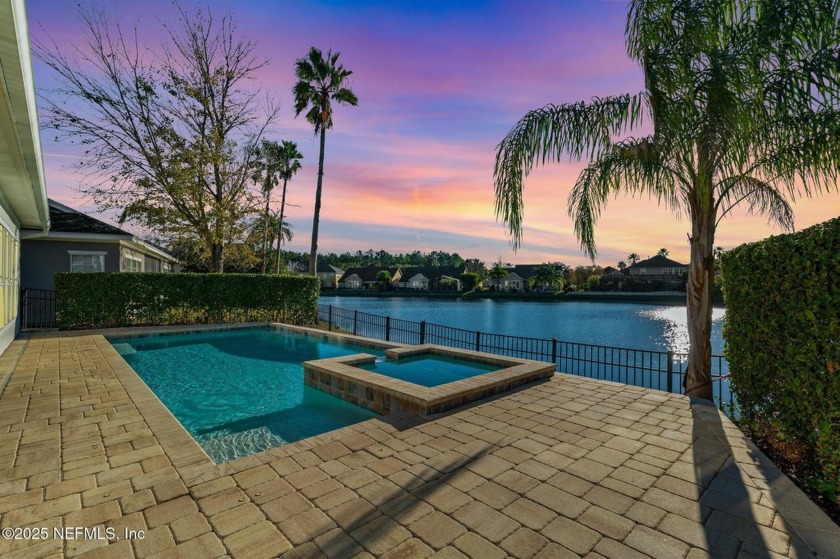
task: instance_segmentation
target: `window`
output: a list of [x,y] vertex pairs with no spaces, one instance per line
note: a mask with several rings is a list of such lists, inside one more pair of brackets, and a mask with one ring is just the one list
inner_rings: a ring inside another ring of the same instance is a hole
[[646,275],[647,273],[647,272],[646,268],[640,268],[639,270],[639,274],[642,275]]
[[18,242],[13,233],[0,223],[1,232],[0,239],[0,326],[5,326],[17,316],[18,300],[18,259],[17,255],[18,247]]
[[171,272],[173,271],[172,264],[171,264],[167,262],[161,262],[161,272]]
[[72,250],[67,252],[70,254],[70,272],[104,272],[104,258],[107,252],[89,251],[74,251]]
[[122,272],[143,272],[143,257],[126,251],[123,255],[122,268]]

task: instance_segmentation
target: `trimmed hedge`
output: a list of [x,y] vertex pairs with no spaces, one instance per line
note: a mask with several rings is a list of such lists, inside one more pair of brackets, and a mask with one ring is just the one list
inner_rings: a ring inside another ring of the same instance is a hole
[[815,473],[809,481],[815,490],[836,496],[840,489],[840,217],[793,234],[771,237],[763,241],[744,245],[725,253],[722,258],[723,287],[727,311],[722,332],[726,341],[725,355],[730,365],[732,389],[739,401],[741,424],[778,448],[798,448],[804,450],[805,467]]
[[320,282],[315,276],[300,276],[240,274],[140,273],[59,273],[55,275],[56,293],[56,311],[58,327],[63,330],[131,326],[279,321],[301,325],[314,325],[317,321],[317,310]]

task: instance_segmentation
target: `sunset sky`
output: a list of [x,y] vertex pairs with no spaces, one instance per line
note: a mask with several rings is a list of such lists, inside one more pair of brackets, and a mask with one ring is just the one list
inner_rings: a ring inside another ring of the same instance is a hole
[[[580,265],[589,261],[579,248],[566,209],[566,197],[584,163],[556,164],[535,170],[525,183],[525,240],[517,253],[512,252],[503,225],[495,220],[492,176],[495,146],[528,110],[550,103],[563,103],[642,90],[642,71],[626,55],[624,45],[625,1],[578,0],[518,3],[510,2],[330,2],[250,0],[241,2],[209,1],[210,10],[218,17],[232,10],[240,31],[258,42],[259,51],[272,62],[259,73],[255,85],[281,102],[282,118],[271,138],[296,141],[304,157],[302,171],[290,182],[288,218],[297,234],[288,249],[309,251],[319,144],[304,117],[294,118],[292,93],[294,61],[314,46],[340,51],[343,64],[352,71],[351,86],[361,100],[358,107],[338,107],[328,136],[319,246],[322,253],[373,249],[400,252],[443,250],[492,262],[501,256],[505,262],[532,263],[557,260]],[[672,258],[688,262],[687,223],[647,199],[619,198],[609,203],[597,227],[598,263],[611,266],[631,252],[650,257],[661,247],[669,248]],[[50,130],[41,134],[49,197],[93,214],[96,209],[77,191],[81,177],[70,167],[80,158],[80,150],[56,143]],[[74,2],[28,0],[27,5],[32,40],[52,38],[63,49],[71,49],[82,28],[73,14]],[[138,23],[143,46],[154,52],[164,39],[159,21],[175,19],[170,1],[108,2],[110,13],[124,24]],[[715,244],[728,248],[778,233],[763,217],[739,213],[722,223]],[[797,230],[840,215],[840,193],[811,200],[798,200],[795,207]],[[40,93],[46,96],[53,78],[42,63],[35,61],[35,80]]]

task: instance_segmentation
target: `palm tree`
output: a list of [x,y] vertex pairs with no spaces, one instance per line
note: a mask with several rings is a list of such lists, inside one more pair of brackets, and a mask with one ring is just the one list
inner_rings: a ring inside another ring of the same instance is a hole
[[[297,143],[284,140],[279,151],[279,177],[283,179],[283,185],[279,215],[278,226],[285,226],[284,213],[286,203],[287,183],[301,168],[300,160],[304,157],[298,150]],[[279,230],[277,250],[277,256],[275,268],[275,273],[279,274],[283,240],[284,236],[282,231]]]
[[306,118],[314,127],[315,135],[320,134],[320,146],[317,183],[309,266],[309,273],[315,275],[317,266],[317,242],[323,178],[325,138],[326,130],[333,127],[333,101],[339,104],[358,105],[358,97],[347,86],[347,79],[353,72],[345,69],[338,61],[340,53],[327,50],[326,59],[320,49],[312,47],[306,57],[298,59],[295,64],[295,75],[298,80],[293,88],[296,116],[307,109]]
[[666,248],[660,248],[657,253],[657,256],[667,257],[669,254],[669,250]]
[[546,263],[539,266],[535,269],[534,274],[530,279],[531,286],[539,285],[543,288],[550,288],[556,286],[562,289],[564,282],[564,278],[563,271],[551,263]]
[[[628,55],[642,66],[646,88],[637,94],[595,99],[588,103],[549,105],[526,114],[498,146],[494,175],[497,215],[504,219],[516,248],[522,241],[523,179],[535,165],[566,157],[591,160],[579,176],[569,196],[569,210],[579,242],[592,258],[596,257],[595,223],[608,199],[616,194],[648,195],[690,219],[690,260],[687,293],[689,345],[686,393],[711,399],[711,319],[714,267],[713,251],[716,227],[742,201],[750,212],[761,213],[786,230],[793,227],[793,214],[785,196],[810,195],[836,189],[840,154],[840,120],[837,116],[840,93],[840,65],[836,65],[836,45],[840,43],[837,16],[840,0],[813,2],[781,2],[767,0],[631,0],[625,33]],[[646,116],[654,129],[649,137],[613,139],[639,128]]]
[[268,140],[262,140],[261,145],[255,148],[253,179],[259,185],[265,203],[262,216],[262,224],[260,228],[262,236],[261,251],[261,272],[265,274],[268,250],[268,229],[267,225],[270,217],[270,205],[272,192],[278,184],[278,178],[280,163],[280,145],[276,142]]
[[631,266],[635,264],[639,261],[640,257],[637,253],[633,252],[634,253],[630,253],[627,257],[628,262],[629,261]]
[[627,267],[627,266],[626,262],[622,260],[623,261],[619,261],[617,265],[618,269],[621,271],[625,270]]
[[494,281],[497,287],[500,287],[500,283],[501,279],[505,278],[509,273],[502,262],[501,258],[496,262],[495,262],[491,268],[488,273],[488,277]]

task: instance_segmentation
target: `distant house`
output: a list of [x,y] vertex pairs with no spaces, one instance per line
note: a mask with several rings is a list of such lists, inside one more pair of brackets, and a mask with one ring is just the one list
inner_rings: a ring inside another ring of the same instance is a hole
[[529,289],[530,286],[529,279],[535,275],[536,270],[541,264],[522,264],[507,268],[508,275],[502,278],[496,279],[491,279],[486,282],[488,286],[494,286],[496,289],[504,291],[523,292]]
[[445,286],[449,281],[456,291],[461,289],[460,275],[465,272],[465,267],[447,266],[426,266],[422,267],[405,267],[401,268],[401,276],[397,286],[404,289],[421,290],[425,291],[445,289]]
[[80,212],[53,200],[49,200],[50,231],[47,235],[23,239],[21,246],[21,287],[33,289],[54,290],[54,274],[58,272],[172,272],[179,261],[175,257],[161,248],[142,240],[130,233]]
[[661,255],[658,255],[651,258],[635,263],[627,268],[628,274],[635,279],[640,280],[678,281],[681,275],[688,270],[688,265],[677,262]]
[[380,271],[387,270],[391,276],[391,284],[396,285],[399,281],[401,277],[401,270],[397,267],[387,268],[375,266],[368,266],[366,267],[352,267],[345,271],[338,281],[338,287],[345,289],[368,289],[378,287],[379,283],[377,276]]
[[322,287],[327,288],[337,288],[340,278],[344,275],[345,271],[333,265],[318,261],[316,269],[316,275],[321,281]]

